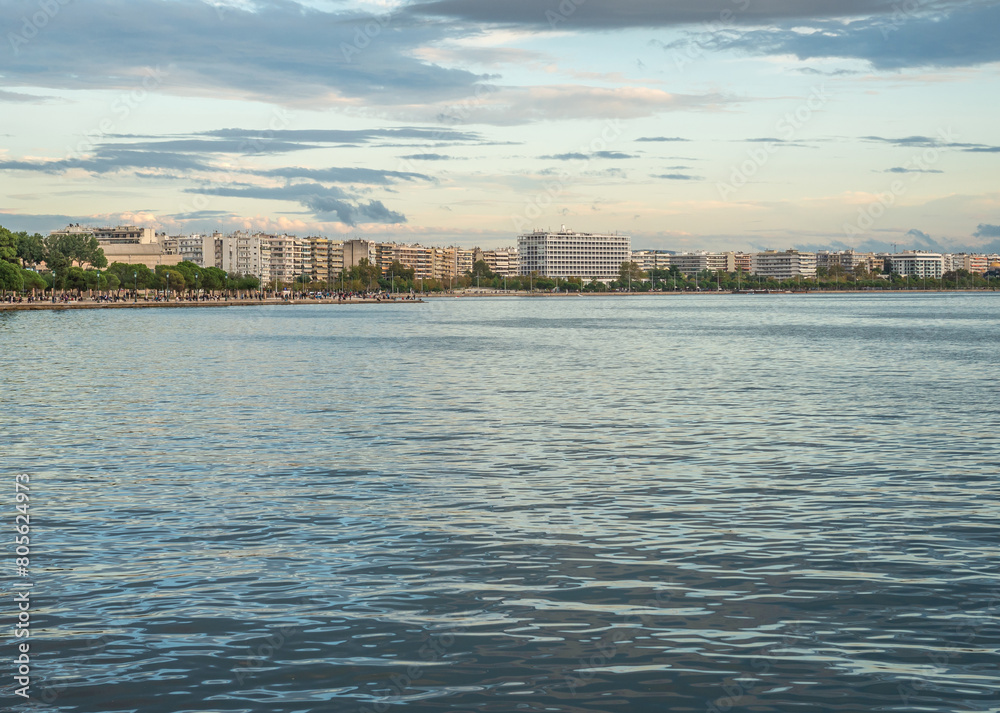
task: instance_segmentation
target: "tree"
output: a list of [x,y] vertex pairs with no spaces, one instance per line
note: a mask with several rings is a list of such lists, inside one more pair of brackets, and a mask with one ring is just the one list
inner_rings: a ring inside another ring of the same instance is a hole
[[619,271],[619,282],[627,286],[629,282],[638,283],[646,276],[637,263],[628,261],[621,263]]
[[107,260],[95,237],[91,234],[72,234],[51,235],[43,240],[43,248],[44,260],[50,269],[56,270],[58,274],[64,273],[72,264],[89,265],[98,269],[103,269],[108,265]]
[[21,291],[24,287],[24,281],[23,272],[21,268],[10,261],[4,259],[0,261],[0,291]]
[[36,272],[29,270],[22,270],[22,274],[25,290],[34,290],[36,289],[43,290],[47,289],[48,285],[44,279]]
[[479,277],[485,279],[490,279],[495,275],[490,269],[487,263],[483,260],[479,260],[474,263],[472,271],[472,277]]
[[373,264],[366,258],[362,258],[357,266],[352,266],[348,272],[349,279],[354,280],[360,283],[360,287],[354,288],[357,290],[364,290],[377,283],[382,274],[381,268]]
[[186,286],[186,281],[183,273],[175,269],[165,269],[158,273],[163,278],[166,289],[173,291],[183,291]]
[[11,263],[15,262],[17,255],[17,239],[15,235],[8,230],[0,226],[0,261]]
[[44,242],[42,236],[36,233],[28,236],[27,232],[21,232],[16,234],[17,242],[17,257],[21,260],[24,265],[34,266],[43,261],[45,254]]
[[404,265],[397,260],[394,260],[391,265],[390,269],[390,273],[396,277],[412,282],[415,278],[415,269]]

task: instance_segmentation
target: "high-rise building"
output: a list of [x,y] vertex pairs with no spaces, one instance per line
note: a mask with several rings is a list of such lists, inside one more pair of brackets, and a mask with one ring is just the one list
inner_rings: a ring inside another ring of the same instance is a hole
[[555,232],[538,231],[518,236],[519,273],[525,276],[535,273],[548,277],[580,277],[586,280],[591,279],[607,282],[617,279],[621,265],[631,260],[631,243],[629,235],[580,233],[562,228]]

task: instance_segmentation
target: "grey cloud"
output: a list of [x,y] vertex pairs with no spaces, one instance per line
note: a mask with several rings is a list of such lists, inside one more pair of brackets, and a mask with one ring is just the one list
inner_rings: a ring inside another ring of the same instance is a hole
[[802,60],[822,58],[864,59],[877,69],[890,70],[912,67],[954,67],[978,65],[1000,60],[1000,44],[996,40],[996,29],[1000,22],[1000,6],[993,2],[970,2],[955,0],[926,5],[916,12],[904,15],[898,10],[885,15],[844,22],[839,20],[805,22],[809,31],[782,27],[735,32],[716,33],[702,44],[713,49],[737,49],[763,55],[790,54]]
[[128,150],[124,149],[99,149],[92,158],[70,158],[51,161],[33,161],[17,160],[0,162],[0,170],[32,171],[53,174],[59,174],[71,169],[81,169],[95,173],[110,173],[132,168],[182,170],[205,170],[209,167],[198,158],[172,153]]
[[453,157],[446,155],[434,153],[421,153],[417,154],[413,154],[402,156],[402,159],[428,161],[435,161],[454,160]]
[[[417,58],[415,49],[439,38],[447,31],[434,23],[406,24],[399,15],[384,26],[371,16],[348,10],[324,11],[288,0],[258,0],[244,7],[226,6],[222,14],[210,3],[199,0],[92,0],[62,5],[58,15],[31,42],[5,57],[3,71],[5,87],[26,86],[65,89],[118,89],[138,95],[148,90],[182,93],[236,95],[279,103],[334,104],[361,98],[373,105],[452,100],[470,96],[482,77],[468,71],[443,67]],[[0,3],[0,27],[20,27],[23,18],[39,10],[36,0],[16,0]],[[152,87],[144,68],[155,68],[159,75]]]
[[539,158],[545,160],[556,160],[565,161],[582,160],[586,161],[592,158],[607,159],[615,160],[618,159],[631,159],[636,157],[622,152],[608,151],[598,151],[588,155],[583,153],[573,152],[540,156]]
[[936,169],[923,169],[900,167],[893,167],[885,170],[884,172],[889,173],[931,173],[940,174],[944,171]]
[[579,160],[586,160],[589,158],[587,154],[572,152],[566,153],[540,156],[539,158],[545,160],[558,160],[562,161]]
[[372,185],[388,185],[397,181],[432,180],[429,176],[420,173],[391,171],[354,167],[335,167],[323,169],[314,169],[299,167],[286,167],[259,172],[256,175],[271,177],[298,178],[308,178],[314,180],[335,183],[358,183]]
[[0,103],[31,103],[40,104],[50,102],[51,98],[47,97],[0,90]]
[[637,142],[687,142],[691,140],[679,137],[664,137],[641,137],[634,140]]
[[993,146],[984,144],[948,141],[926,136],[915,135],[906,137],[891,138],[876,136],[864,136],[860,139],[867,141],[887,144],[899,147],[924,148],[955,148],[966,152],[981,153],[993,153],[1000,152],[1000,146]]
[[975,233],[973,237],[1000,238],[1000,225],[986,224],[979,224]]
[[381,139],[398,141],[408,139],[423,141],[481,142],[483,137],[478,133],[430,127],[404,127],[389,129],[333,130],[329,129],[263,130],[228,128],[204,132],[197,135],[226,139],[282,140],[296,142],[339,144],[356,144],[369,143]]
[[689,181],[690,180],[701,180],[699,177],[686,174],[676,173],[671,173],[665,174],[654,175],[653,177],[658,179],[669,180]]
[[321,220],[335,220],[352,226],[361,223],[406,223],[405,215],[386,208],[381,201],[373,200],[363,203],[341,189],[314,184],[298,184],[280,187],[235,186],[219,187],[204,187],[187,189],[186,192],[191,193],[241,198],[295,202],[309,209]]
[[411,5],[407,11],[415,15],[455,18],[474,23],[492,23],[572,30],[621,28],[664,27],[702,23],[764,25],[779,21],[805,18],[862,16],[892,12],[892,4],[886,0],[769,0],[765,2],[734,2],[730,0],[683,0],[668,2],[661,0],[593,0],[569,2],[564,0],[508,0],[501,2],[485,2],[481,0],[437,0]]

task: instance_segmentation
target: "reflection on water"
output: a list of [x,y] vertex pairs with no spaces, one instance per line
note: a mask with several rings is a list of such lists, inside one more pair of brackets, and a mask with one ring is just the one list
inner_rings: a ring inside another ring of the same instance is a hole
[[430,304],[1,314],[7,470],[32,474],[34,569],[33,695],[59,711],[723,711],[996,711],[1000,705],[997,436],[998,299],[991,295],[605,298],[438,300]]

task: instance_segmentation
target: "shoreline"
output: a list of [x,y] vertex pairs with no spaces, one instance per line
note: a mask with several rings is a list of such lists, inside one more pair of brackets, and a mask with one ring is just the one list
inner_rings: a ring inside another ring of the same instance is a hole
[[241,300],[190,302],[186,301],[164,302],[102,302],[86,301],[59,303],[46,302],[20,303],[12,303],[0,302],[0,311],[28,311],[98,309],[186,308],[238,307],[257,306],[284,306],[310,304],[338,305],[387,304],[420,304],[424,300],[399,300],[355,299],[344,300],[328,299],[301,299],[292,301],[282,300]]
[[697,292],[630,292],[548,293],[429,293],[412,300],[370,299],[358,299],[338,300],[332,299],[264,300],[240,299],[198,302],[181,301],[165,302],[126,302],[110,303],[87,301],[56,303],[41,301],[30,303],[14,303],[0,302],[0,312],[33,311],[58,311],[88,309],[206,308],[223,307],[322,305],[426,304],[427,300],[482,298],[553,298],[608,297],[620,298],[637,297],[643,298],[695,296],[770,297],[784,295],[804,296],[851,295],[906,295],[955,294],[990,294],[997,290],[835,290],[779,291],[748,293],[706,290]]

